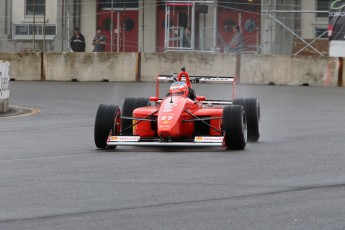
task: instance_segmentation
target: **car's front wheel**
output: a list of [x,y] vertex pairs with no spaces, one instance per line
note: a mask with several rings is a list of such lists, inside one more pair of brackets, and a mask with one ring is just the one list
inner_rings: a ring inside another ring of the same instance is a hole
[[[132,117],[133,115],[133,111],[137,108],[148,106],[150,105],[150,103],[149,98],[143,97],[129,97],[125,98],[122,110],[122,116],[127,117]],[[133,120],[129,119],[122,119],[122,131],[121,131],[123,135],[133,135],[133,129],[132,124],[133,126]]]
[[[107,146],[107,139],[109,135],[111,130],[112,130],[112,135],[115,135],[119,133],[120,129],[120,110],[118,106],[114,105],[105,104],[101,104],[98,108],[95,121],[94,132],[94,139],[96,147],[101,149],[105,149]],[[112,146],[112,148],[116,148],[116,146]]]

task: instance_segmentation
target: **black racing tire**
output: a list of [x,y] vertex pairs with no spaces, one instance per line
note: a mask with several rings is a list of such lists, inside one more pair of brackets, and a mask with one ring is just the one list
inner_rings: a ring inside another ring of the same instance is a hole
[[256,98],[244,98],[246,99],[240,98],[236,98],[233,102],[234,105],[242,105],[244,108],[246,115],[247,119],[248,137],[248,141],[251,142],[256,142],[259,140],[260,134],[259,128],[260,116],[260,105],[257,100]]
[[[97,148],[103,149],[107,148],[107,139],[109,135],[111,130],[113,130],[112,134],[116,134],[119,129],[119,124],[120,110],[118,106],[114,105],[105,104],[101,104],[98,108],[95,121],[94,132],[94,138],[95,144]],[[116,148],[116,146],[111,146],[112,148]]]
[[[149,98],[143,97],[128,97],[126,98],[125,98],[122,110],[122,116],[132,117],[133,115],[133,111],[137,108],[148,106],[150,105],[150,103]],[[133,135],[133,128],[127,128],[133,125],[133,120],[129,119],[122,119],[122,125],[121,123],[122,131],[122,135]]]
[[243,106],[239,105],[232,105],[230,106],[226,106],[223,108],[222,125],[222,131],[224,135],[226,148],[232,150],[241,150],[245,148],[247,140],[247,124],[245,112]]
[[243,98],[235,98],[232,103],[234,105],[240,105],[244,107],[244,103],[245,99]]
[[246,98],[245,100],[244,107],[246,114],[247,118],[248,136],[248,141],[251,142],[256,142],[259,140],[260,134],[259,126],[260,118],[260,105],[257,100],[256,98]]
[[196,98],[196,94],[194,89],[192,88],[188,88],[189,90],[188,96],[191,100],[195,100]]

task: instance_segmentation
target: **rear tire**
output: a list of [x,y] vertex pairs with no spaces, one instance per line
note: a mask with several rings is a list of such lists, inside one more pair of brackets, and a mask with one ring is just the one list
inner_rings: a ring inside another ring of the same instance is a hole
[[[132,117],[133,115],[133,111],[137,108],[148,106],[150,105],[150,103],[149,98],[143,97],[128,97],[126,98],[125,98],[122,110],[122,116]],[[129,119],[122,119],[122,125],[121,123],[122,131],[122,135],[133,135],[133,128],[127,128],[133,125],[133,120]]]
[[243,98],[237,98],[235,99],[234,99],[232,104],[235,105],[240,105],[244,107],[244,103],[245,99]]
[[260,106],[256,98],[247,98],[246,97],[244,106],[247,118],[248,134],[248,141],[251,142],[256,142],[259,140],[260,134],[259,128],[260,116]]
[[257,142],[260,136],[259,126],[260,118],[260,106],[256,98],[248,98],[244,99],[242,98],[238,98],[233,101],[234,106],[235,105],[242,105],[244,108],[246,115],[247,119],[248,135],[248,141],[251,142]]
[[194,101],[196,98],[196,94],[194,89],[193,88],[189,88],[188,87],[189,91],[188,97],[192,100]]
[[224,136],[225,140],[225,145],[227,149],[237,150],[241,150],[245,148],[247,140],[247,124],[245,112],[243,107],[239,105],[233,105],[231,106],[225,106],[223,109],[222,125],[222,129]]
[[[107,139],[109,135],[111,130],[113,135],[118,133],[119,129],[119,124],[120,110],[118,106],[105,104],[101,104],[98,108],[95,121],[94,132],[94,138],[95,144],[97,148],[103,149],[107,148]],[[111,147],[116,148],[116,145]]]

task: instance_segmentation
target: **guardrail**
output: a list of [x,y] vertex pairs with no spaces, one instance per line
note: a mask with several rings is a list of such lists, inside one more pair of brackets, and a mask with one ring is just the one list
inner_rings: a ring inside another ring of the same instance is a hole
[[9,110],[9,98],[10,94],[9,83],[10,79],[8,74],[9,70],[10,63],[8,62],[4,62],[0,60],[0,113],[8,112]]

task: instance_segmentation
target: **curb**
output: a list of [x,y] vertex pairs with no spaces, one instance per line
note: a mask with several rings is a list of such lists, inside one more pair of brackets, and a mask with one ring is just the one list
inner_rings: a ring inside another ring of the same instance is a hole
[[0,119],[5,118],[13,118],[18,117],[29,116],[34,115],[40,112],[40,110],[38,109],[29,108],[17,106],[9,106],[9,110],[7,112],[1,113],[0,114]]

